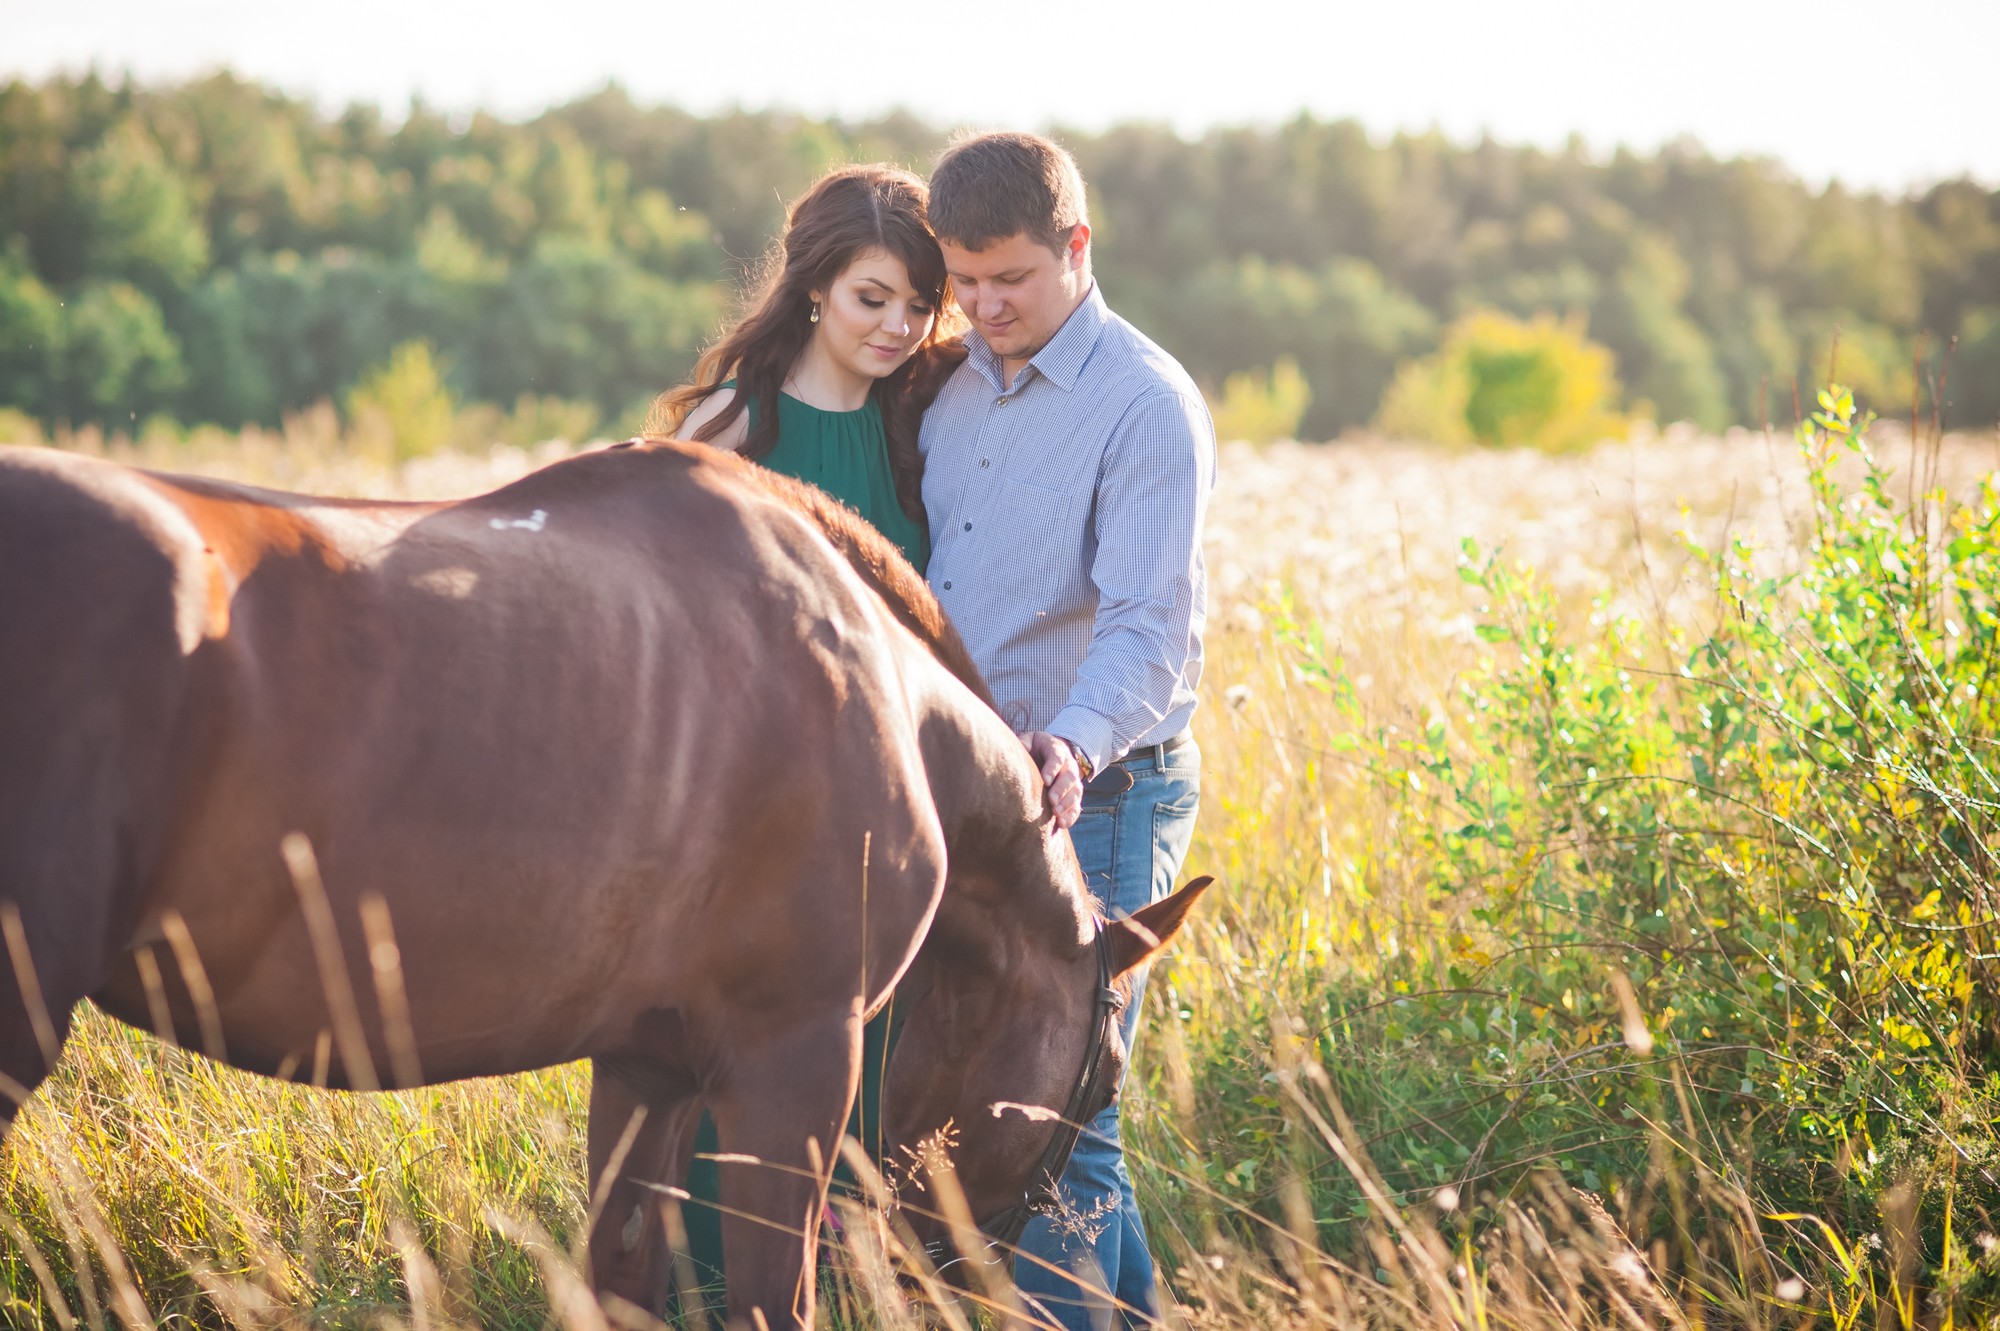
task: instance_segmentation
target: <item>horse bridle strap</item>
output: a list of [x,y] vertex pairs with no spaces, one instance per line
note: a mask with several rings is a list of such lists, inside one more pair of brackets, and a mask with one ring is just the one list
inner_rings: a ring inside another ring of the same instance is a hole
[[[1113,1038],[1120,997],[1112,984],[1109,943],[1101,925],[1094,939],[1098,965],[1098,989],[1095,1008],[1096,1037],[1091,1041],[1069,1102],[1057,1124],[1056,1132],[1036,1165],[1021,1199],[978,1225],[991,1244],[1005,1250],[1014,1247],[1032,1216],[1051,1213],[1059,1201],[1058,1183],[1076,1147],[1105,1063],[1105,1052]],[[927,1243],[924,1251],[939,1271],[956,1260],[950,1236],[942,1236]]]

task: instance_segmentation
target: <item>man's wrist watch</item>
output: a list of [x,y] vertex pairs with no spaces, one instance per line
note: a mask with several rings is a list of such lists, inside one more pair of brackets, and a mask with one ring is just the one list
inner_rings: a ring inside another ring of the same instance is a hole
[[1094,774],[1094,768],[1088,756],[1076,742],[1060,736],[1056,736],[1071,750],[1077,764],[1081,778],[1086,783],[1091,780]]

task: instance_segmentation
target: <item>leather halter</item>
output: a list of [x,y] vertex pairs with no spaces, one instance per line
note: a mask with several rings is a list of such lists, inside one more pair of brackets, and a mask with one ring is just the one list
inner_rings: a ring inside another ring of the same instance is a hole
[[[1095,1004],[1096,1035],[1089,1048],[1067,1106],[1058,1122],[1056,1133],[1038,1160],[1020,1199],[978,1225],[992,1248],[1012,1249],[1033,1215],[1052,1213],[1058,1201],[1057,1185],[1084,1130],[1083,1117],[1088,1110],[1106,1062],[1104,1055],[1114,1036],[1120,996],[1112,985],[1109,944],[1101,924],[1094,939],[1098,965],[1098,988]],[[948,1233],[925,1244],[925,1254],[940,1273],[962,1259]]]

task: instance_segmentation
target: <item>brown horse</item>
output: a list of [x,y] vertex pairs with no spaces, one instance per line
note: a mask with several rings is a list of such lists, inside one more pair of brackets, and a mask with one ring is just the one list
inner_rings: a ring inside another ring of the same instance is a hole
[[955,1122],[960,1178],[978,1216],[1010,1208],[1051,1146],[1054,1124],[991,1109],[999,1101],[1075,1109],[1079,1069],[1096,1058],[1101,968],[1129,969],[1171,936],[1204,880],[1126,922],[1094,921],[1068,841],[1040,826],[1040,781],[917,577],[844,512],[701,446],[661,445],[583,455],[483,497],[444,506],[323,500],[151,473],[43,450],[0,450],[0,1079],[0,1133],[53,1064],[80,999],[244,1068],[345,1089],[493,1074],[592,1058],[593,1272],[603,1290],[658,1308],[669,1281],[659,1190],[684,1170],[691,1115],[706,1103],[729,1156],[721,1180],[731,1322],[810,1323],[810,1257],[831,1160],[857,1084],[861,1025],[900,980],[919,995],[888,1077],[892,1134],[904,1145]]

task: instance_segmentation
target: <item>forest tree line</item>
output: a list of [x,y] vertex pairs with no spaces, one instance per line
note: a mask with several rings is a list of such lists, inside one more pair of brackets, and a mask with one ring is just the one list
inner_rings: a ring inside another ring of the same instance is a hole
[[[400,344],[430,343],[459,399],[508,403],[525,394],[586,402],[617,423],[685,374],[782,222],[784,203],[833,162],[883,159],[925,170],[947,132],[903,113],[861,123],[764,110],[702,116],[605,90],[522,121],[354,105],[337,114],[224,73],[156,87],[83,75],[0,87],[0,404],[49,422],[124,424],[163,414],[185,422],[275,424],[285,412],[341,396]],[[1096,271],[1109,299],[1211,386],[1292,357],[1311,390],[1303,435],[1327,439],[1373,420],[1399,365],[1435,350],[1453,324],[1475,310],[1570,319],[1612,353],[1625,407],[1710,426],[1792,420],[1792,398],[1835,373],[1877,410],[1900,415],[1944,373],[1947,423],[1984,428],[2000,421],[2000,191],[1959,179],[1904,197],[1807,186],[1767,159],[1718,160],[1687,144],[1645,154],[1455,144],[1434,133],[1373,138],[1355,123],[1301,117],[1276,127],[1217,129],[1192,140],[1153,124],[1057,134],[1076,154],[1091,189]]]

